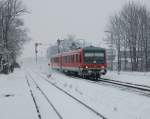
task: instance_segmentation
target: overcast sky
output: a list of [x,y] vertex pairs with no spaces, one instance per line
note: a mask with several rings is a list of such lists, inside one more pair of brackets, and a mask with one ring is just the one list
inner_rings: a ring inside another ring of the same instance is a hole
[[[89,43],[94,44],[102,44],[102,45],[99,46],[103,46],[103,45],[102,40],[105,36],[106,33],[104,33],[109,17],[120,10],[121,10],[122,6],[130,0],[23,0],[23,1],[27,8],[31,13],[25,16],[24,15],[24,19],[26,26],[29,30],[29,34],[32,39],[32,42],[31,42],[25,46],[24,51],[24,55],[22,56],[34,56],[34,43],[37,42],[41,42],[45,44],[51,44],[55,43],[58,38],[62,39],[66,37],[67,37],[68,34],[73,34],[78,38],[86,39]],[[150,0],[133,0],[144,4],[150,9]],[[44,49],[48,46],[44,45],[42,46],[41,46],[39,50]],[[44,54],[44,51],[39,51],[42,53],[38,55]]]

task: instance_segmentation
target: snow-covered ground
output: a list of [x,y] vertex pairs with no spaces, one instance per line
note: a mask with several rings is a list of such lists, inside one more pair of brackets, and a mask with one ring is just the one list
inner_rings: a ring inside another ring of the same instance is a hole
[[[45,98],[41,94],[33,82],[27,74],[26,70],[29,72],[39,85],[41,89],[45,92],[49,99],[64,119],[95,119],[99,118],[94,114],[74,100],[69,97],[65,94],[54,87],[44,80],[41,76],[58,86],[70,94],[83,102],[92,108],[100,113],[108,119],[150,119],[150,98],[129,91],[123,90],[109,86],[103,85],[104,84],[99,85],[89,82],[85,80],[81,80],[74,78],[72,78],[58,72],[52,72],[52,77],[47,78],[46,74],[50,73],[46,60],[39,61],[37,65],[32,59],[25,62],[23,62],[23,68],[14,70],[16,71],[12,74],[6,75],[0,74],[0,119],[38,119],[36,109],[32,98],[30,94],[29,88],[26,81],[26,77],[28,77],[31,87],[42,117],[42,119],[58,119],[58,117],[50,106]],[[109,72],[103,77],[128,82],[132,82],[146,85],[150,85],[150,73],[141,73],[135,72],[136,73],[125,72],[121,72],[119,76],[116,72]]]
[[37,117],[35,107],[33,103],[33,101],[30,95],[30,93],[26,82],[25,77],[24,71],[20,70],[21,69],[16,69],[13,74],[6,75],[0,74],[0,119],[37,119]]

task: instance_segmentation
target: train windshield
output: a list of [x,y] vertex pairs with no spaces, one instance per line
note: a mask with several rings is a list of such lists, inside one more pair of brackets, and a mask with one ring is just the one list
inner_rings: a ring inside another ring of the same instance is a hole
[[92,64],[90,63],[94,64],[92,63],[97,64],[104,64],[105,62],[105,56],[104,52],[100,51],[102,52],[84,52],[84,62],[90,64],[88,63]]

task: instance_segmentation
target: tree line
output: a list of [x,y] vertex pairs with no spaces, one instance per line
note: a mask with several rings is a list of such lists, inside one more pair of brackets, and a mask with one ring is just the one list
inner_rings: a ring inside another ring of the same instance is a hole
[[[142,71],[146,71],[150,70],[150,13],[145,5],[140,4],[136,2],[130,2],[126,4],[125,4],[120,12],[110,17],[109,22],[107,28],[107,32],[109,32],[109,34],[107,34],[107,43],[109,43],[112,49],[116,49],[117,53],[117,69],[119,70],[123,70]],[[111,38],[110,36],[111,34]]]
[[1,0],[0,3],[0,48],[2,49],[6,49],[12,53],[15,59],[21,54],[21,50],[23,46],[24,43],[29,40],[29,37],[28,37],[26,28],[24,26],[24,22],[22,18],[21,20],[21,16],[27,14],[28,12],[22,1],[18,0]]

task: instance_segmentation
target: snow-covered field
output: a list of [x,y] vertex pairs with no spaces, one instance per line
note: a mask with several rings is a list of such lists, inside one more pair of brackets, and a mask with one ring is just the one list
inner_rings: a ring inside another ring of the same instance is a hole
[[25,78],[24,70],[16,69],[13,74],[6,75],[0,74],[0,119],[37,119],[36,111],[31,97],[30,94]]
[[[58,86],[65,91],[67,91],[70,95],[74,96],[79,100],[83,102],[101,114],[108,119],[150,119],[150,98],[145,96],[139,95],[133,92],[128,91],[113,87],[104,85],[103,84],[99,85],[87,81],[69,77],[65,75],[58,72],[52,72],[52,77],[47,78],[46,74],[50,73],[46,60],[39,61],[37,66],[33,60],[29,60],[23,63],[23,67],[20,69],[16,69],[13,74],[6,75],[0,74],[0,119],[38,119],[36,109],[28,87],[26,79],[28,79],[40,112],[42,119],[58,119],[58,117],[51,106],[48,103],[46,99],[42,96],[40,92],[37,88],[34,83],[28,75],[29,72],[42,90],[43,90],[57,110],[61,115],[63,119],[96,119],[100,118],[89,110],[56,88],[45,81],[43,77]],[[119,76],[116,72],[108,72],[105,78],[109,78],[122,81],[138,83],[139,84],[150,85],[150,73],[139,73],[121,72]]]

